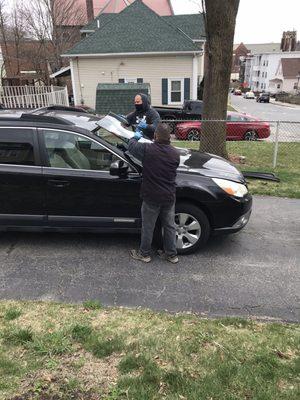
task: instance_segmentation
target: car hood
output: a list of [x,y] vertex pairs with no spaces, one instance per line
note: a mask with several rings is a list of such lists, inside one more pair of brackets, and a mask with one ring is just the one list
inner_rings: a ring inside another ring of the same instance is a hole
[[[178,170],[179,172],[211,177],[226,179],[241,183],[245,183],[245,180],[241,172],[238,171],[233,164],[222,158],[212,154],[186,149],[178,148],[176,147],[180,154],[180,164]],[[98,125],[113,133],[119,137],[127,140],[133,137],[134,133],[124,128],[119,120],[112,115],[108,115],[99,121]],[[149,139],[142,138],[140,141],[151,143]]]
[[209,153],[205,153],[194,150],[182,149],[177,148],[180,153],[180,163],[178,171],[184,173],[190,173],[213,178],[228,179],[240,183],[245,183],[245,179],[243,175],[233,164],[222,158],[215,155]]

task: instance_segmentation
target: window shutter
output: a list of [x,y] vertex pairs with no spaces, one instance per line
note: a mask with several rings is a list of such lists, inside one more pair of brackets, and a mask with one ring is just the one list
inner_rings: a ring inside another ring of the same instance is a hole
[[143,78],[137,78],[137,83],[143,83]]
[[119,79],[119,83],[125,83],[125,79]]
[[167,78],[163,78],[162,81],[162,103],[163,105],[167,105],[168,103],[168,80]]
[[184,81],[184,100],[190,100],[190,78],[185,78]]

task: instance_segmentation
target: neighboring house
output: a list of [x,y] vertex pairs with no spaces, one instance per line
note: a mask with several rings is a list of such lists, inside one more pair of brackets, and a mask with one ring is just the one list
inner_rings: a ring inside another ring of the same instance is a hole
[[[94,16],[105,13],[118,13],[124,10],[128,6],[134,2],[134,0],[74,0],[74,6],[79,10],[83,10],[84,14],[84,25],[94,19]],[[142,0],[145,4],[159,15],[164,16],[170,15],[174,15],[173,6],[172,8],[171,0]],[[78,25],[77,21],[72,23],[75,25]]]
[[270,82],[270,91],[273,93],[281,92],[282,91],[290,93],[298,93],[300,89],[299,83],[300,79],[300,52],[299,54],[299,58],[281,58],[279,62],[277,70],[274,78]]
[[[243,83],[245,87],[249,86],[251,75],[251,62],[249,62],[254,54],[258,54],[276,52],[280,52],[280,43],[271,43],[251,44],[247,44],[242,43],[238,44],[233,44],[233,59],[231,75],[231,80],[238,80]],[[245,61],[248,60],[248,62]]]
[[[295,51],[291,52],[281,52],[269,53],[255,54],[251,59],[251,63],[249,85],[253,91],[271,91],[270,82],[275,77],[278,67],[279,62],[283,57],[286,58],[295,59],[300,57],[300,51]],[[272,88],[273,90],[273,83]]]
[[94,21],[91,34],[62,56],[70,58],[72,81],[75,104],[83,103],[95,107],[96,90],[98,83],[149,83],[151,87],[151,93],[152,103],[156,105],[172,105],[182,104],[185,99],[197,99],[197,90],[198,84],[203,78],[204,60],[203,52],[205,40],[204,22],[202,14],[170,16],[161,17],[147,6],[141,0],[137,0],[118,14],[104,17],[106,21],[100,15],[100,22]]
[[9,41],[0,44],[1,48],[2,61],[3,65],[1,69],[1,78],[2,84],[12,86],[43,84],[49,84],[49,73],[51,73],[49,61],[50,48],[44,47],[38,42],[33,40],[21,41],[18,47],[14,41]]
[[241,61],[250,53],[250,50],[242,43],[238,44],[240,45],[234,45],[233,50],[233,57],[231,73],[231,81],[238,80],[240,76]]

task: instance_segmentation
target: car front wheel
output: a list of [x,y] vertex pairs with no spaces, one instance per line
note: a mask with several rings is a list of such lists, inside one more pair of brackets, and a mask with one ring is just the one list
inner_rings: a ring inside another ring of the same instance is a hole
[[250,130],[246,132],[244,136],[244,140],[249,141],[254,141],[258,140],[258,136],[257,132],[253,130]]
[[208,219],[205,213],[201,209],[194,205],[189,203],[177,203],[176,206],[175,219],[177,248],[178,254],[189,254],[194,252],[205,245],[210,235],[210,224]]
[[196,129],[193,129],[188,132],[187,139],[190,141],[199,141],[200,139],[200,131]]

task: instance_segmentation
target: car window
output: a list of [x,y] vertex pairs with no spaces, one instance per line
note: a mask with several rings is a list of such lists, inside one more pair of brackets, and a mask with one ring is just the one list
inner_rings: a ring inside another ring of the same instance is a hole
[[2,164],[25,165],[29,166],[36,165],[36,162],[34,154],[34,142],[33,131],[28,129],[0,128],[0,163]]
[[231,115],[230,118],[231,121],[242,121],[243,119],[244,118],[238,115]]
[[90,139],[90,138],[66,131],[54,130],[44,130],[43,135],[47,159],[49,167],[61,168],[94,170],[109,171],[111,163],[119,159],[117,156],[98,143]]

